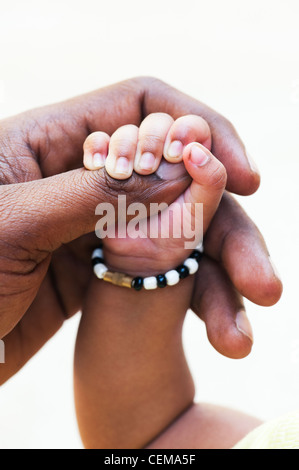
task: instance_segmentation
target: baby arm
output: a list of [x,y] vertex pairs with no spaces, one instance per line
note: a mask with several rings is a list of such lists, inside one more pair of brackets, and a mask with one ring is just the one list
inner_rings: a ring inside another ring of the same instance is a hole
[[[150,291],[144,289],[140,291],[114,286],[94,278],[91,283],[87,302],[84,309],[77,339],[75,358],[75,394],[78,422],[84,445],[88,448],[137,448],[144,447],[164,430],[176,418],[193,403],[194,387],[184,355],[181,336],[184,317],[189,306],[193,287],[193,275],[182,280],[176,285]],[[192,251],[184,249],[185,239],[175,239],[104,240],[105,259],[111,270],[126,272],[133,276],[150,276],[171,270],[189,256]],[[204,229],[205,231],[220,201],[226,182],[225,169],[203,145],[188,143],[180,156],[192,180],[190,187],[176,202],[182,211],[184,203],[189,202],[189,215],[194,224],[196,215],[194,208],[195,203],[204,202]],[[90,150],[92,143],[92,137],[88,144]],[[108,169],[116,167],[108,163]]]
[[194,393],[193,383],[185,360],[181,342],[181,328],[190,299],[193,284],[191,276],[175,286],[149,291],[137,292],[132,289],[117,287],[102,281],[93,280],[83,314],[77,339],[75,359],[75,398],[79,427],[84,445],[88,448],[142,448],[162,431],[183,411],[192,404]]

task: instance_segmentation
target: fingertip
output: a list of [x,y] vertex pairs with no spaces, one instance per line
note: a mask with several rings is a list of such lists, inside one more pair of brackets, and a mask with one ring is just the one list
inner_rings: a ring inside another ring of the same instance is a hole
[[[206,321],[206,328],[209,341],[216,351],[226,357],[233,359],[241,359],[249,355],[253,346],[253,335],[251,327],[245,312],[246,311],[240,310],[237,314],[230,312],[219,311],[218,316],[212,321]],[[222,323],[218,323],[220,319]]]
[[258,189],[260,185],[261,181],[261,176],[257,166],[250,154],[245,149],[239,150],[238,158],[233,154],[231,160],[225,159],[224,163],[227,170],[228,177],[227,182],[227,189],[230,191],[240,195],[246,196],[254,194]]
[[167,161],[171,163],[175,163],[180,162],[183,160],[183,151],[184,147],[182,143],[180,141],[176,140],[170,143],[170,144],[164,153],[164,156]]
[[253,345],[253,332],[245,311],[242,297],[234,287],[224,270],[218,264],[207,257],[204,257],[201,262],[201,266],[196,277],[196,281],[191,308],[205,323],[208,338],[214,349],[224,356],[231,358],[238,359],[245,357],[250,353]]
[[157,170],[156,169],[157,164],[155,155],[151,152],[147,151],[137,157],[137,159],[135,155],[134,167],[134,171],[138,174],[143,175],[148,175],[153,173]]
[[210,338],[211,343],[216,350],[221,354],[231,359],[242,359],[246,357],[251,353],[253,345],[253,341],[245,334],[238,330],[237,325],[231,325],[230,329],[227,330],[222,340],[218,341],[218,343],[213,343]]
[[104,167],[105,165],[106,155],[100,153],[98,152],[93,153],[95,154],[85,153],[84,156],[83,163],[85,168],[88,170],[93,171],[98,170]]
[[[252,300],[257,304],[261,306],[268,307],[275,305],[280,299],[282,295],[283,291],[283,284],[277,269],[271,257],[264,254],[264,260],[261,259],[260,262],[259,270],[257,270],[256,276],[252,276],[252,285],[249,281],[248,283],[251,287],[250,296],[248,295],[249,300]],[[245,280],[242,282],[245,283]]]
[[273,272],[273,288],[272,286],[273,292],[273,297],[275,301],[274,303],[277,303],[280,299],[283,293],[283,283],[281,279],[281,277],[275,264],[274,263],[273,259],[269,256],[269,261],[271,265]]
[[228,175],[227,186],[228,191],[241,195],[250,195],[256,192],[260,184],[260,176],[258,168],[251,155],[248,153],[244,144],[231,122],[222,116],[216,113],[208,119],[212,132],[212,152],[225,166]]
[[254,179],[257,181],[255,182],[260,182],[260,172],[256,162],[253,158],[251,154],[246,150],[245,151],[247,159],[251,172],[252,179]]
[[133,171],[134,159],[136,152],[138,137],[138,132],[139,130],[137,126],[132,124],[128,124],[120,127],[115,131],[111,137],[109,145],[109,151],[105,163],[105,167],[108,174],[113,178],[123,180],[130,178]]
[[183,158],[185,163],[191,162],[193,164],[198,167],[202,167],[208,163],[212,156],[212,154],[202,145],[198,143],[192,142],[185,147],[184,152]]
[[252,328],[246,313],[245,309],[241,309],[237,312],[236,317],[236,321],[235,319],[236,326],[239,332],[250,340],[250,341],[253,345],[253,333]]
[[172,125],[169,131],[166,139],[163,153],[166,160],[172,163],[176,163],[182,161],[185,147],[192,142],[199,142],[206,147],[210,149],[211,147],[211,132],[208,124],[201,116],[189,114],[177,118]]
[[108,148],[110,139],[109,135],[104,132],[94,132],[88,136],[83,145],[83,163],[85,168],[92,171],[100,169],[105,166],[105,162],[108,152]]
[[215,190],[223,191],[225,188],[227,180],[227,176],[225,168],[219,160],[207,149],[201,144],[193,142],[185,147],[183,158],[185,166],[190,175],[194,181],[203,186],[214,188]]
[[245,188],[242,195],[249,195],[247,196],[254,194],[259,188],[261,179],[259,174],[255,174],[253,173],[248,177],[247,178],[247,183],[246,190]]
[[269,307],[275,305],[281,297],[283,290],[283,285],[278,273],[271,259],[267,254],[265,245],[263,241],[257,234],[255,229],[248,228],[247,231],[236,230],[226,236],[221,256],[223,264],[228,271],[233,282],[236,287],[242,295],[255,304],[265,307]]
[[106,160],[105,164],[105,168],[107,172],[111,177],[115,179],[122,180],[128,179],[132,175],[133,169],[133,163],[131,159],[126,156],[116,156],[112,154],[109,154]]
[[248,196],[253,194],[260,188],[261,178],[260,174],[253,171],[250,168],[246,167],[244,168],[239,168],[238,173],[238,180],[232,181],[231,171],[227,172],[228,176],[227,181],[227,189],[230,191],[243,196]]
[[178,140],[173,140],[170,144],[167,140],[166,142],[163,153],[164,157],[168,162],[173,163],[181,162],[183,159],[183,154],[184,146],[182,142]]
[[283,285],[281,280],[278,277],[274,276],[272,277],[263,279],[260,283],[256,293],[256,297],[255,298],[253,292],[250,296],[246,295],[250,300],[261,306],[266,307],[270,307],[276,304],[280,299],[283,293]]

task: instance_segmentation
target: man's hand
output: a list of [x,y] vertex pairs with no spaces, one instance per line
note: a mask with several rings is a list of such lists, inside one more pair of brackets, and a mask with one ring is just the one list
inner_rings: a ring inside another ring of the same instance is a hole
[[[227,189],[238,194],[252,194],[259,186],[259,176],[249,163],[244,146],[230,123],[211,109],[158,80],[150,78],[137,78],[120,83],[60,104],[31,111],[0,122],[0,204],[0,337],[5,337],[7,363],[0,370],[0,384],[12,376],[60,327],[64,320],[81,309],[90,275],[90,252],[96,244],[95,235],[87,235],[94,230],[95,220],[94,211],[97,204],[104,201],[115,203],[117,194],[122,191],[143,203],[163,201],[170,203],[190,184],[186,178],[166,184],[154,176],[143,178],[136,176],[125,182],[113,181],[102,172],[88,173],[82,169],[83,142],[90,133],[99,130],[112,134],[120,126],[128,123],[138,125],[147,114],[160,111],[168,113],[175,118],[185,114],[198,114],[206,119],[212,130],[212,152],[225,165],[228,175]],[[281,296],[281,285],[272,268],[264,242],[252,223],[231,197],[226,199],[216,215],[217,220],[208,231],[206,248],[207,268],[213,280],[213,307],[209,318],[208,290],[199,273],[193,308],[206,320],[211,343],[224,354],[239,358],[249,353],[250,347],[248,339],[235,324],[236,306],[240,307],[240,296],[236,292],[236,287],[248,298],[262,305],[274,304]],[[255,272],[259,272],[258,294],[255,288]],[[248,270],[254,250],[255,269]],[[218,335],[220,322],[225,326]],[[218,307],[224,302],[225,308],[223,312]],[[245,251],[243,246],[253,246]]]

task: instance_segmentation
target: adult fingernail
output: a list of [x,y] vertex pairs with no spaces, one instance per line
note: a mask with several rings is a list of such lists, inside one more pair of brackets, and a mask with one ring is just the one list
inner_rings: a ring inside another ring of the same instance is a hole
[[198,145],[193,145],[190,152],[190,158],[192,162],[198,166],[203,166],[208,162],[210,158],[208,154]]
[[138,163],[139,168],[142,170],[153,170],[155,165],[155,157],[152,153],[148,152],[146,152],[142,154]]
[[168,148],[167,153],[167,154],[169,158],[174,158],[176,159],[182,156],[184,145],[183,147],[183,143],[177,140],[172,142],[171,142]]
[[115,172],[118,174],[125,175],[129,173],[130,166],[129,161],[128,159],[124,157],[121,157],[117,159],[115,168]]
[[271,257],[269,257],[269,261],[272,267],[273,271],[274,274],[277,279],[281,280],[281,277],[278,270]]
[[252,343],[253,343],[253,334],[251,326],[246,314],[245,310],[242,309],[237,313],[236,318],[236,324],[237,328],[241,333],[249,338]]
[[249,152],[246,151],[246,155],[249,163],[250,169],[251,167],[252,172],[257,173],[259,176],[260,174],[260,172],[257,165],[255,161]]
[[105,166],[105,159],[104,155],[103,155],[99,153],[95,153],[93,156],[93,165],[95,169],[99,169]]

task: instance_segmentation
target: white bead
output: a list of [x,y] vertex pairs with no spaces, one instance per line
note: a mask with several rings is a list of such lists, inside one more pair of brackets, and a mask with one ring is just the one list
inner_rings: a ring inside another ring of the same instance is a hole
[[196,250],[197,250],[202,253],[203,253],[204,250],[203,243],[202,241],[201,243],[197,245]]
[[143,285],[146,290],[152,290],[157,288],[157,281],[156,277],[152,276],[150,277],[148,277],[144,278],[143,283]]
[[99,258],[103,258],[103,250],[100,248],[98,248],[94,250],[92,255],[92,259]]
[[168,286],[172,286],[178,284],[180,279],[179,274],[176,270],[170,270],[172,271],[168,271],[165,275],[167,283]]
[[196,260],[192,258],[188,258],[184,261],[184,265],[189,268],[189,274],[191,275],[195,273],[198,269],[198,264]]
[[101,263],[99,263],[94,266],[94,272],[97,278],[102,279],[103,279],[104,273],[108,271],[108,267]]

